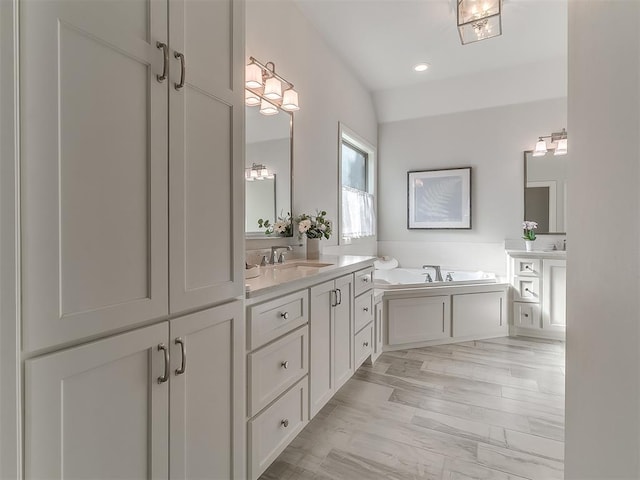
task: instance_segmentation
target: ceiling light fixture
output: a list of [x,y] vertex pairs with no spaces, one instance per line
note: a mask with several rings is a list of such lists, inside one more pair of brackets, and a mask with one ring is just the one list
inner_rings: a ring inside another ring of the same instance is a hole
[[288,81],[276,73],[274,62],[269,62],[262,64],[253,57],[250,57],[250,63],[246,66],[245,103],[248,106],[255,106],[260,105],[260,113],[267,115],[272,115],[277,114],[280,108],[286,111],[291,112],[299,110],[299,105],[298,94],[292,83]]
[[499,36],[502,34],[501,10],[502,4],[502,0],[457,0],[457,25],[461,41],[463,45]]
[[554,150],[554,155],[567,155],[568,147],[567,131],[563,128],[561,132],[555,132],[549,135],[544,136],[540,136],[533,151],[532,156],[537,157],[546,155],[548,151],[547,147],[547,143],[544,139],[549,138],[551,144],[555,143],[556,147]]
[[429,67],[430,66],[426,63],[418,63],[413,67],[416,72],[422,72],[426,71]]

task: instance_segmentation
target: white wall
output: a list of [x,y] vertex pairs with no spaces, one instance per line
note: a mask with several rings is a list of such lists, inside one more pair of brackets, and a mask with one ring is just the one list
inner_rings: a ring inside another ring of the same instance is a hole
[[640,18],[640,1],[583,1],[573,0],[569,6],[569,79],[568,128],[573,161],[569,168],[569,207],[571,245],[568,250],[567,289],[566,449],[565,479],[640,479],[640,364],[639,360],[640,252],[639,140],[640,126],[640,39],[638,25]]
[[[263,63],[273,61],[278,72],[294,84],[300,95],[300,111],[294,113],[294,171],[293,204],[294,214],[305,213],[315,213],[316,209],[328,211],[328,216],[337,226],[338,214],[338,122],[342,122],[372,144],[377,145],[377,121],[371,95],[328,47],[312,25],[291,0],[249,0],[247,4],[246,45],[246,56],[253,56]],[[345,253],[353,251],[353,247],[325,248],[337,244],[337,231],[324,245],[325,253]],[[358,253],[375,253],[376,243],[372,241],[355,248]]]
[[[395,256],[404,266],[417,266],[427,263],[435,263],[451,267],[481,269],[506,275],[504,239],[521,237],[521,224],[523,219],[524,151],[532,148],[538,136],[557,131],[566,125],[566,99],[557,99],[381,124],[379,134],[379,254]],[[472,166],[472,230],[407,230],[407,171],[459,167]]]

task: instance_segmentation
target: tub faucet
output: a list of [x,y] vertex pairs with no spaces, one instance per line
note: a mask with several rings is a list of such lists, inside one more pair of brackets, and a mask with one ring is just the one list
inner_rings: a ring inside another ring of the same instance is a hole
[[440,282],[444,281],[441,272],[441,267],[438,265],[423,265],[422,267],[423,269],[432,268],[435,270],[436,280],[436,281]]
[[433,281],[431,275],[428,273],[426,273],[425,282],[428,283],[432,283]]
[[448,272],[446,276],[446,280],[447,282],[451,282],[453,281],[452,272]]

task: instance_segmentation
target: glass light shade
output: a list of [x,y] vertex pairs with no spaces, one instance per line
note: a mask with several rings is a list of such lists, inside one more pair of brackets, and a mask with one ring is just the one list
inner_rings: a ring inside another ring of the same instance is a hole
[[566,138],[558,140],[557,146],[555,150],[554,155],[566,155],[567,153],[567,149],[568,143]]
[[264,99],[262,99],[260,109],[260,113],[264,115],[274,115],[278,113],[278,111],[277,107],[273,105]]
[[499,36],[502,34],[500,16],[496,14],[496,16],[485,18],[458,26],[461,41],[463,45]]
[[245,104],[248,106],[255,106],[260,104],[260,99],[257,94],[254,93],[249,90],[245,90]]
[[258,176],[258,171],[252,168],[250,173],[250,177],[253,179],[257,178]]
[[263,177],[267,177],[269,173],[267,168],[262,168],[260,171],[260,175]]
[[289,89],[284,92],[282,104],[281,108],[287,111],[295,111],[299,110],[298,93],[293,89]]
[[499,15],[501,12],[501,0],[458,0],[458,24],[460,25],[475,20],[495,15]]
[[262,69],[257,65],[252,63],[246,66],[245,81],[247,87],[252,88],[260,88],[263,84],[262,73]]
[[532,156],[536,157],[538,156],[542,156],[546,155],[547,152],[547,148],[546,143],[544,140],[540,139],[536,144],[535,148],[533,152]]
[[282,97],[282,86],[280,81],[276,77],[272,77],[267,79],[265,83],[265,87],[263,95],[267,98],[271,100],[280,100]]

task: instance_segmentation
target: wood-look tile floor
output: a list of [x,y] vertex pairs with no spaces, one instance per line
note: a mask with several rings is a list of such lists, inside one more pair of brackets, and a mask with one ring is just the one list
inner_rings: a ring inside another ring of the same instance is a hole
[[535,479],[546,480],[563,479],[565,349],[564,342],[517,337],[500,338],[384,353],[373,366],[363,365],[356,373],[286,449],[262,476],[261,480],[319,480],[430,479],[457,480],[468,479],[501,480]]

